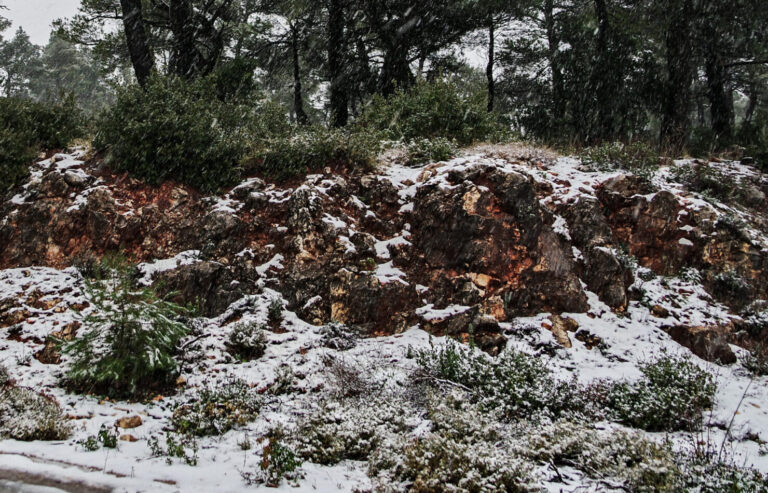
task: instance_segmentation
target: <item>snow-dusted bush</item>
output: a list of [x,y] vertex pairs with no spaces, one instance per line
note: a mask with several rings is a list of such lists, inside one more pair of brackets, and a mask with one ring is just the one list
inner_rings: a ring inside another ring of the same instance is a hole
[[158,297],[152,288],[137,286],[131,276],[133,268],[123,257],[116,256],[105,259],[108,274],[104,280],[85,280],[88,298],[94,309],[83,319],[83,327],[76,338],[69,342],[63,342],[63,351],[70,359],[64,383],[70,388],[82,392],[97,392],[119,397],[144,395],[152,391],[166,388],[173,383],[179,368],[174,357],[179,341],[187,332],[187,327],[181,319],[188,311],[184,308]]
[[559,421],[550,425],[529,430],[529,434],[525,438],[526,454],[534,461],[576,468],[595,480],[607,480],[628,491],[641,492],[673,492],[678,490],[681,473],[675,461],[675,455],[668,446],[655,443],[644,438],[638,432],[627,432],[615,429],[600,429],[593,426],[566,421]]
[[297,450],[300,455],[309,461],[321,464],[334,464],[346,459],[357,460],[364,460],[389,437],[395,434],[403,434],[412,428],[414,419],[418,413],[411,406],[397,399],[385,397],[368,396],[358,399],[349,399],[342,401],[325,401],[301,424],[296,434]]
[[282,431],[278,429],[270,432],[267,442],[262,451],[262,459],[257,470],[253,473],[245,471],[241,474],[248,484],[264,484],[270,487],[278,487],[283,480],[294,482],[302,476],[300,468],[302,463],[300,459],[291,447],[285,443]]
[[259,118],[257,106],[221,101],[216,97],[211,81],[203,79],[190,83],[176,78],[155,76],[144,89],[135,84],[118,90],[116,104],[101,117],[94,145],[97,149],[107,151],[107,164],[120,171],[125,171],[154,185],[172,179],[196,187],[205,192],[212,192],[237,180],[241,171],[238,165],[247,148],[249,122]]
[[344,324],[336,322],[332,322],[321,327],[321,344],[325,347],[342,351],[354,348],[360,336],[357,330]]
[[651,146],[641,141],[636,141],[629,144],[618,142],[606,143],[598,146],[586,148],[580,156],[583,164],[587,169],[599,171],[609,171],[617,169],[624,169],[644,178],[650,178],[655,170],[659,167],[661,159],[658,152]]
[[457,84],[442,79],[428,82],[421,82],[405,90],[399,90],[389,97],[376,95],[360,119],[362,125],[384,132],[390,139],[408,141],[421,138],[430,139],[438,137],[456,141],[459,145],[466,145],[474,142],[492,140],[500,130],[496,115],[487,111],[485,93],[464,94]]
[[12,439],[25,441],[44,440],[64,440],[71,434],[71,427],[58,404],[53,398],[38,393],[30,389],[6,385],[0,387],[0,438]]
[[447,382],[465,389],[471,393],[473,400],[486,409],[499,409],[505,418],[510,419],[539,416],[557,416],[567,410],[577,411],[581,406],[578,390],[572,382],[561,382],[555,379],[542,359],[512,350],[506,350],[495,359],[475,349],[450,341],[444,345],[433,346],[429,349],[416,351],[415,356],[421,371],[415,376],[417,380],[439,386]]
[[0,195],[20,182],[29,175],[29,167],[40,149],[56,149],[66,147],[70,141],[82,134],[81,115],[75,106],[73,99],[67,99],[62,103],[44,103],[16,98],[0,98]]
[[189,466],[196,466],[198,461],[198,444],[196,439],[193,435],[180,434],[176,434],[169,432],[165,432],[164,437],[164,444],[161,443],[158,437],[154,435],[149,438],[148,443],[152,457],[164,457],[168,465],[172,465],[175,459],[180,459]]
[[643,376],[639,381],[610,384],[605,396],[606,405],[611,411],[615,419],[627,425],[651,431],[673,431],[680,430],[689,431],[701,428],[704,411],[712,407],[717,387],[711,374],[702,369],[687,358],[672,356],[664,356],[655,361],[641,365]]
[[296,176],[302,176],[313,170],[321,170],[328,166],[337,167],[371,169],[381,147],[380,137],[375,133],[358,129],[329,129],[322,127],[313,127],[306,129],[300,129],[287,135],[275,136],[256,142],[245,162],[246,169],[261,172],[277,180],[283,180]]
[[263,327],[255,323],[239,323],[234,326],[226,343],[226,347],[229,353],[242,361],[250,361],[259,358],[264,355],[266,348],[266,338]]
[[717,456],[705,458],[688,456],[681,459],[681,466],[683,473],[683,479],[679,491],[687,491],[701,493],[763,493],[768,492],[768,477],[754,469],[733,463]]
[[409,166],[416,166],[424,164],[445,161],[455,157],[458,151],[457,146],[454,141],[441,137],[437,137],[432,139],[421,138],[410,141],[406,147],[406,155],[407,153],[406,164]]
[[428,399],[429,416],[432,421],[432,428],[426,433],[418,436],[392,435],[374,451],[369,462],[369,475],[373,478],[376,491],[385,492],[497,492],[501,493],[534,491],[532,471],[534,464],[521,455],[519,447],[506,434],[500,424],[483,412],[480,408],[452,395],[449,399],[432,398]]
[[223,434],[236,427],[244,424],[256,418],[261,407],[261,399],[255,390],[249,387],[245,382],[235,379],[217,387],[202,390],[198,395],[176,409],[173,414],[172,421],[175,431],[186,435],[203,436]]

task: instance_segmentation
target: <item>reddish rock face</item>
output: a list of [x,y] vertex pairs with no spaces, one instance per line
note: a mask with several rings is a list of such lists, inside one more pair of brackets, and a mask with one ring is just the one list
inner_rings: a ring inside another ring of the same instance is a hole
[[[540,208],[531,177],[518,173],[507,173],[490,168],[481,168],[450,176],[452,186],[428,185],[420,188],[416,196],[413,217],[413,248],[417,255],[417,268],[411,268],[412,276],[424,284],[437,284],[443,287],[440,293],[444,304],[466,303],[466,289],[461,287],[470,279],[482,293],[478,297],[505,295],[508,309],[518,313],[533,313],[541,311],[582,311],[587,309],[586,297],[576,276],[574,262],[568,245],[552,230],[548,213]],[[439,280],[433,277],[437,269]]]
[[[441,169],[437,164],[424,168],[407,206],[401,209],[402,190],[384,177],[372,175],[317,175],[296,188],[281,188],[253,178],[217,200],[204,199],[192,189],[169,183],[153,188],[126,177],[103,173],[98,183],[93,175],[48,169],[28,190],[24,201],[5,201],[0,207],[0,268],[36,265],[62,268],[109,251],[122,250],[138,261],[172,257],[186,250],[201,250],[202,261],[158,275],[166,292],[177,292],[180,301],[202,300],[205,316],[221,314],[233,301],[262,289],[264,283],[284,294],[292,310],[314,324],[334,320],[360,326],[372,335],[398,332],[418,322],[435,332],[468,338],[468,326],[474,326],[476,340],[492,353],[502,346],[498,323],[522,314],[584,312],[589,308],[582,282],[611,308],[620,311],[628,307],[628,288],[634,281],[632,270],[617,252],[625,246],[640,264],[660,274],[676,274],[684,267],[697,267],[714,294],[734,307],[768,291],[768,256],[711,211],[690,208],[682,198],[669,192],[652,193],[641,179],[619,175],[599,185],[594,196],[585,191],[563,204],[541,206],[543,199],[555,193],[551,182],[536,182],[529,173],[480,163],[470,166]],[[461,304],[462,314],[438,320],[422,321],[415,310],[430,303],[438,308]],[[731,271],[746,281],[745,292],[722,276]],[[0,326],[16,323],[4,306],[0,299]],[[564,217],[569,233],[556,232],[554,214]],[[263,266],[279,256],[279,266],[265,271]]]

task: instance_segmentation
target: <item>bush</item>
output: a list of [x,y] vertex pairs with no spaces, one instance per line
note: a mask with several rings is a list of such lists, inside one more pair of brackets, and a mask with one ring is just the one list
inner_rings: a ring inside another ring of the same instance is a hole
[[214,435],[221,435],[232,429],[255,419],[259,412],[261,405],[261,400],[255,391],[240,380],[234,380],[218,388],[203,390],[196,399],[177,408],[173,414],[172,423],[176,432],[200,437]]
[[250,361],[259,358],[264,355],[266,348],[266,339],[263,327],[253,323],[239,323],[234,326],[231,332],[228,340],[225,344],[228,352],[237,358],[242,361]]
[[30,389],[11,386],[7,381],[5,386],[0,387],[0,438],[25,441],[46,440],[64,440],[71,434],[71,427],[58,404],[53,398],[40,394]]
[[356,346],[360,337],[359,330],[341,323],[335,322],[331,322],[321,327],[320,331],[322,335],[319,342],[325,347],[341,351],[349,350]]
[[147,442],[153,457],[165,457],[168,465],[173,464],[173,459],[176,458],[183,460],[187,465],[196,466],[198,461],[198,446],[197,441],[194,436],[186,435],[175,435],[169,432],[165,432],[165,445],[161,445],[159,439],[155,436],[151,436]]
[[737,179],[708,164],[696,164],[692,164],[677,166],[672,169],[672,178],[685,186],[688,190],[699,193],[707,197],[721,201],[726,203],[733,200],[740,201],[743,195],[743,186]]
[[271,431],[266,444],[262,451],[262,459],[256,473],[243,472],[242,475],[248,484],[265,484],[269,487],[278,487],[284,478],[289,481],[295,481],[301,477],[300,469],[302,462],[291,448],[283,442],[283,435],[279,429]]
[[584,472],[591,478],[596,480],[607,478],[621,483],[622,487],[617,489],[636,492],[678,492],[681,472],[675,461],[676,457],[669,446],[655,443],[644,438],[638,433],[629,433],[619,430],[603,430],[567,421],[560,421],[547,426],[530,430],[525,439],[527,454],[533,460],[558,466],[574,467]]
[[117,447],[118,437],[115,431],[109,429],[104,425],[102,425],[97,435],[93,435],[89,436],[84,440],[78,442],[88,451],[95,451],[102,447],[112,449],[116,449]]
[[589,169],[597,171],[612,171],[616,169],[628,170],[649,182],[660,165],[660,155],[654,148],[643,142],[637,141],[629,144],[624,144],[619,142],[607,143],[599,146],[586,148],[581,156],[582,163]]
[[451,382],[470,392],[474,402],[479,403],[483,409],[499,409],[505,418],[509,419],[533,417],[537,415],[556,416],[567,410],[577,410],[581,406],[569,382],[558,382],[551,376],[551,372],[541,360],[523,353],[510,350],[505,351],[495,359],[485,354],[454,342],[450,342],[442,346],[416,352],[416,359],[422,373],[416,378],[434,384],[444,382]]
[[458,87],[452,82],[438,80],[431,82],[421,82],[407,90],[399,90],[388,98],[376,95],[361,117],[361,125],[384,132],[390,139],[409,141],[416,139],[431,139],[440,137],[450,140],[454,140],[461,145],[467,145],[477,141],[487,140],[499,131],[500,127],[494,114],[487,112],[485,96],[481,91],[471,95],[462,94]]
[[344,401],[329,401],[324,403],[300,425],[296,437],[298,453],[305,459],[318,464],[332,465],[344,460],[364,460],[393,433],[402,433],[410,429],[408,417],[416,415],[414,411],[400,401],[368,396],[364,398]]
[[177,374],[177,363],[174,357],[180,339],[186,335],[187,327],[179,318],[189,313],[187,309],[158,297],[152,288],[136,286],[131,276],[133,268],[123,257],[115,256],[104,259],[104,264],[109,274],[105,280],[97,281],[86,280],[86,289],[89,300],[95,309],[83,319],[84,330],[74,340],[67,342],[62,341],[63,352],[71,358],[65,384],[71,389],[82,392],[97,392],[119,397],[133,397],[145,395],[154,390],[164,390],[172,384]]
[[328,166],[335,167],[371,169],[381,148],[380,138],[374,132],[345,129],[328,129],[321,127],[297,130],[289,135],[281,135],[270,137],[263,141],[258,141],[245,162],[246,169],[263,173],[278,181],[304,175],[313,170],[318,170]]
[[212,80],[204,79],[191,83],[172,77],[166,78],[154,77],[143,90],[137,84],[119,89],[115,105],[102,116],[94,144],[98,150],[107,151],[107,163],[118,171],[124,171],[153,185],[159,184],[166,180],[174,180],[196,187],[204,192],[213,192],[226,185],[234,183],[240,176],[239,162],[246,152],[250,126],[259,116],[258,108],[236,102],[223,102],[218,99]]
[[430,399],[427,405],[433,425],[430,431],[417,437],[407,437],[402,434],[392,437],[372,454],[369,464],[369,474],[374,480],[375,490],[382,492],[416,492],[431,493],[445,491],[468,492],[497,492],[502,493],[536,491],[531,485],[533,464],[520,455],[519,451],[499,427],[475,406],[469,405],[464,400],[451,398],[444,401],[440,399]]
[[607,406],[614,414],[614,418],[627,425],[650,431],[692,431],[700,428],[702,424],[703,412],[713,405],[715,393],[717,388],[711,375],[686,358],[665,356],[656,361],[640,366],[644,378],[632,383],[618,383],[613,385],[607,395]]
[[28,166],[35,158],[39,149],[56,149],[66,147],[71,140],[83,134],[82,116],[71,97],[60,103],[43,103],[14,98],[0,98],[0,194],[15,186],[29,175]]
[[408,143],[406,150],[407,154],[406,165],[411,166],[416,166],[427,163],[446,161],[455,157],[458,151],[456,144],[454,142],[444,138],[439,137],[432,139],[416,139]]

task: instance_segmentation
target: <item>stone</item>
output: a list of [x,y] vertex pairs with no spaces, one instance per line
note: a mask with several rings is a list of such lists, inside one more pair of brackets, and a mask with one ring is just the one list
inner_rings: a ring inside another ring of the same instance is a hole
[[142,420],[140,416],[136,415],[134,416],[121,418],[116,422],[116,426],[123,429],[131,429],[136,428],[142,425]]
[[[558,343],[565,348],[572,348],[572,343],[568,334],[568,327],[573,328],[575,322],[575,327],[578,328],[578,324],[572,319],[565,319],[559,315],[552,315],[551,318],[552,323],[550,329]],[[565,320],[571,320],[568,322]]]

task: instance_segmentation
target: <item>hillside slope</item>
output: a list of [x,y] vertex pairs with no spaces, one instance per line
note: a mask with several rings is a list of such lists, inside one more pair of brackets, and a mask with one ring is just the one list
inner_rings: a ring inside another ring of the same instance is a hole
[[[328,173],[278,185],[251,178],[220,197],[204,197],[189,188],[168,183],[155,189],[106,169],[77,149],[37,163],[30,181],[0,208],[0,361],[16,385],[43,391],[58,401],[74,429],[69,440],[49,442],[0,441],[0,476],[37,474],[66,483],[85,482],[95,488],[154,491],[240,491],[264,463],[269,431],[280,425],[286,442],[301,453],[308,419],[339,423],[332,436],[356,435],[352,425],[385,416],[375,429],[398,423],[389,442],[440,434],[440,408],[428,403],[431,393],[412,385],[422,363],[412,355],[456,337],[493,356],[506,350],[535,356],[557,380],[577,389],[601,381],[638,381],[647,362],[680,354],[713,375],[718,389],[701,431],[668,433],[630,430],[609,416],[590,423],[575,415],[557,415],[510,431],[508,421],[461,414],[479,428],[503,427],[505,456],[480,440],[469,456],[515,470],[528,488],[555,491],[618,491],[631,489],[637,471],[629,466],[604,470],[573,460],[562,463],[529,450],[542,436],[583,433],[596,443],[650,440],[681,452],[705,442],[732,463],[768,473],[768,379],[749,372],[742,361],[768,338],[768,201],[768,178],[738,162],[675,161],[641,177],[619,169],[593,170],[577,159],[523,146],[479,146],[450,161],[413,169],[385,161],[374,174],[339,176]],[[182,302],[199,301],[201,312],[180,356],[184,362],[176,393],[137,403],[68,394],[59,381],[67,363],[48,337],[74,338],[92,307],[84,276],[104,253],[121,250],[139,262],[136,279]],[[196,438],[184,453],[196,455],[196,467],[156,454],[179,408],[199,400],[202,390],[233,381],[242,380],[260,399],[258,416],[221,435]],[[299,479],[279,483],[288,491],[370,490],[413,486],[386,461],[381,443],[373,453],[327,466],[305,459]],[[234,329],[249,324],[260,326],[265,339],[264,355],[251,361],[238,361],[227,344]],[[122,436],[117,449],[89,451],[81,443],[104,427]],[[701,183],[712,177],[734,190],[726,204]],[[116,427],[120,419],[140,416],[137,427]],[[481,491],[502,490],[501,481]],[[397,456],[407,462],[409,448]]]

